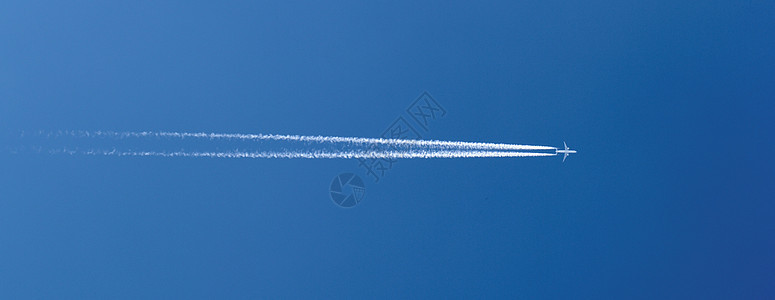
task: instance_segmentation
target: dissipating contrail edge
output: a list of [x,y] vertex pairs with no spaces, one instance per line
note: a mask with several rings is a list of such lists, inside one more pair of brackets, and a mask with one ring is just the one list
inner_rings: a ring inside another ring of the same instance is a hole
[[88,131],[70,131],[69,135],[98,136],[106,136],[123,138],[132,137],[164,137],[187,138],[228,139],[257,140],[293,141],[302,142],[331,143],[368,144],[417,147],[435,147],[453,149],[480,150],[556,150],[556,147],[546,146],[512,144],[502,143],[469,142],[457,141],[425,140],[401,139],[371,138],[354,137],[326,136],[287,135],[273,134],[247,134],[225,133],[210,133],[166,132],[162,131],[156,132],[149,131],[133,132],[99,131],[90,132]]

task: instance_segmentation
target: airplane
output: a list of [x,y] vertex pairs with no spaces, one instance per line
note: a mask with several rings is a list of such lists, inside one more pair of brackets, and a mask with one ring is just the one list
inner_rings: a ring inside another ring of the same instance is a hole
[[563,159],[563,163],[569,154],[574,154],[578,151],[569,149],[569,148],[565,142],[563,142],[564,146],[564,150],[561,150],[557,149],[555,154],[560,154],[560,153],[564,154]]

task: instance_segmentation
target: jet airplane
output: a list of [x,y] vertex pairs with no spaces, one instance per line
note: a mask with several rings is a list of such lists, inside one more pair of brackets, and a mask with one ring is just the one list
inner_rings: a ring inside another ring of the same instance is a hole
[[565,142],[563,142],[564,146],[564,150],[557,149],[555,154],[564,154],[563,158],[563,162],[565,161],[569,154],[574,154],[578,151],[569,149],[569,148]]

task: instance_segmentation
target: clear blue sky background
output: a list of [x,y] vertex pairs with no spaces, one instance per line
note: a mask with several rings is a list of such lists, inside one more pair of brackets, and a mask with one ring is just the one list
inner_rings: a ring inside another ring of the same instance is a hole
[[[427,296],[537,298],[767,298],[775,295],[775,207],[773,203],[773,121],[775,84],[775,5],[770,1],[537,1],[470,3],[442,1],[239,2],[81,1],[4,1],[0,6],[0,127],[4,134],[21,130],[151,130],[377,136],[422,92],[428,90],[449,113],[431,126],[426,138],[559,145],[564,141],[581,152],[563,164],[559,158],[424,160],[401,160],[378,184],[366,178],[354,160],[280,160],[96,157],[1,152],[0,157],[0,297],[5,298],[252,298],[264,296],[319,297],[423,297]],[[367,199],[350,210],[335,206],[328,196],[329,183],[340,172],[355,172],[366,179]],[[5,134],[0,147],[14,146],[19,140]]]

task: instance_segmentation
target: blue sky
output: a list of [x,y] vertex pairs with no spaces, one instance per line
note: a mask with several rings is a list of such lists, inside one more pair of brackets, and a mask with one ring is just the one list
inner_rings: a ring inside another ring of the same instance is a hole
[[[5,1],[0,7],[0,116],[0,293],[5,298],[167,298],[346,297],[693,298],[764,298],[775,293],[775,211],[773,204],[772,122],[775,69],[775,5],[765,1],[558,1],[465,3],[443,1],[321,2],[101,2]],[[355,160],[270,160],[69,156],[7,151],[24,143],[16,134],[22,130],[87,130],[270,133],[377,137],[425,90],[448,111],[421,133],[425,138],[560,146],[563,141],[580,151],[563,164],[559,158],[401,160],[377,183],[369,179]],[[353,209],[338,208],[328,196],[331,180],[344,171],[364,177],[367,197]]]

